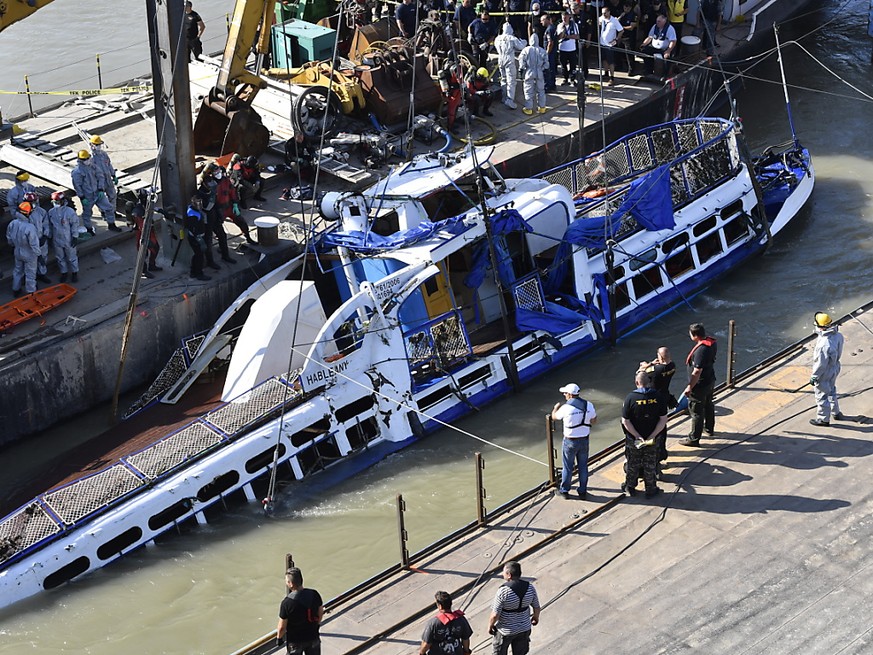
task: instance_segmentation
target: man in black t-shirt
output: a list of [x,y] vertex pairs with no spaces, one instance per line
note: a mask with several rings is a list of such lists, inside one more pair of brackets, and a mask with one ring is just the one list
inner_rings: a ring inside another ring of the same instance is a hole
[[424,628],[419,655],[467,655],[472,652],[470,648],[470,641],[473,631],[461,610],[452,611],[452,597],[447,591],[437,591],[435,596],[438,613],[428,621]]
[[704,431],[709,436],[713,436],[715,423],[713,394],[716,377],[714,367],[717,352],[716,339],[707,335],[703,325],[698,322],[689,326],[689,335],[694,345],[686,360],[689,376],[689,383],[683,394],[688,397],[688,409],[691,420],[691,432],[686,439],[680,440],[680,444],[688,446],[697,446]]
[[[676,398],[670,393],[670,384],[675,374],[676,366],[667,347],[660,347],[657,352],[657,357],[650,362],[640,362],[640,369],[648,373],[652,381],[652,387],[661,397],[667,405],[668,412],[677,406]],[[667,430],[666,426],[657,439],[658,457],[658,462],[664,462],[668,456],[666,446]]]
[[302,574],[299,568],[289,568],[285,576],[288,593],[280,605],[277,633],[277,646],[286,643],[288,653],[292,655],[320,655],[321,649],[319,627],[323,617],[323,602],[317,590],[304,588]]
[[645,485],[645,494],[648,499],[661,491],[656,485],[656,474],[657,456],[656,439],[666,426],[667,418],[667,405],[659,393],[651,387],[651,379],[645,371],[639,370],[635,376],[636,389],[627,396],[623,405],[621,422],[625,433],[626,479],[621,491],[634,496],[641,469]]
[[202,34],[205,30],[205,25],[199,14],[193,10],[192,2],[185,2],[185,29],[189,54],[189,59],[199,60],[201,54],[203,49],[201,39]]

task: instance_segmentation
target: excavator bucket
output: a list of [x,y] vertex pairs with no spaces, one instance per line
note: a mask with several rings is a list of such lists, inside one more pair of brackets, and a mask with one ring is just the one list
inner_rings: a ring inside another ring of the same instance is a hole
[[219,156],[233,151],[244,157],[250,155],[261,156],[266,150],[269,143],[269,132],[262,122],[260,116],[257,112],[234,97],[224,100],[217,99],[212,92],[204,99],[194,125],[194,153]]

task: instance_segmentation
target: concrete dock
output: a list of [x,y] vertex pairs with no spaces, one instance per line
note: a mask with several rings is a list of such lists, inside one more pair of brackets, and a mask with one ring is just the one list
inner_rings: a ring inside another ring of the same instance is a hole
[[[322,633],[324,655],[359,653],[406,654],[417,651],[425,618],[433,614],[433,594],[438,590],[450,591],[474,628],[473,652],[491,652],[487,626],[491,600],[502,581],[497,573],[505,560],[520,559],[524,577],[535,583],[543,609],[539,625],[533,628],[531,652],[555,654],[651,652],[664,653],[869,653],[873,647],[873,607],[867,600],[873,590],[870,580],[873,495],[867,482],[873,473],[873,386],[873,313],[859,311],[841,325],[846,342],[838,385],[844,419],[825,427],[810,426],[815,404],[809,381],[813,337],[742,378],[733,389],[722,389],[716,396],[716,435],[699,448],[680,447],[675,440],[688,432],[687,417],[674,419],[669,426],[669,466],[660,484],[664,493],[651,499],[621,495],[623,453],[618,453],[592,466],[588,500],[564,500],[548,489],[533,494],[512,511],[412,562],[410,571],[397,571],[382,581],[328,606]],[[279,653],[269,636],[238,653]]]

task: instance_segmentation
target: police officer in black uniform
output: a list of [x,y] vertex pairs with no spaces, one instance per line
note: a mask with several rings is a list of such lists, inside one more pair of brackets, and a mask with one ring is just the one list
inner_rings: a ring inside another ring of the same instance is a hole
[[[676,370],[676,366],[667,347],[659,347],[656,358],[650,362],[641,362],[639,367],[650,375],[653,387],[667,404],[668,411],[674,409],[678,404],[676,398],[670,392],[670,385]],[[658,459],[659,463],[666,461],[668,454],[666,447],[667,430],[666,426],[657,439]],[[660,478],[660,464],[657,471]]]
[[622,491],[632,496],[636,494],[636,484],[639,478],[641,468],[645,486],[645,494],[647,498],[657,495],[661,491],[656,485],[657,450],[654,442],[667,424],[667,405],[658,392],[651,387],[651,379],[645,371],[637,371],[635,378],[636,389],[627,396],[623,406],[621,423],[625,433],[626,481],[621,487]]

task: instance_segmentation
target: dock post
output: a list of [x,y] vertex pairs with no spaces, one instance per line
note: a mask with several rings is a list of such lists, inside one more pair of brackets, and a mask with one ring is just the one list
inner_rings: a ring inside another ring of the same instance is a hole
[[546,425],[547,447],[547,457],[549,472],[549,487],[555,486],[557,480],[555,463],[556,459],[556,455],[554,447],[554,425],[553,420],[550,414],[545,414]]
[[403,569],[409,569],[409,553],[407,547],[408,535],[405,528],[404,513],[406,509],[405,501],[403,499],[402,494],[397,494],[397,504],[398,528],[400,543],[400,564]]
[[477,524],[481,527],[485,524],[487,512],[484,503],[486,492],[483,481],[483,472],[485,464],[480,452],[475,453],[476,473],[476,486],[477,508]]
[[285,558],[285,569],[286,571],[291,568],[294,568],[295,566],[292,553],[286,553]]
[[103,89],[102,76],[100,57],[99,52],[96,56],[96,63],[98,82],[98,89]]
[[736,324],[735,320],[729,320],[728,343],[728,351],[727,368],[726,385],[729,389],[733,387],[733,383],[735,363],[735,357],[734,342],[736,334]]
[[35,115],[33,109],[31,93],[29,82],[29,78],[27,74],[24,77],[25,88],[27,99],[29,109],[30,117],[34,117]]

